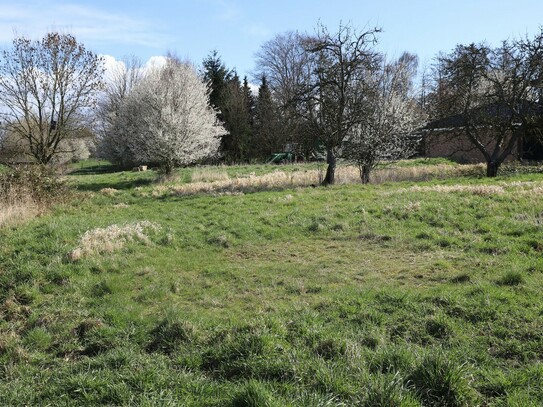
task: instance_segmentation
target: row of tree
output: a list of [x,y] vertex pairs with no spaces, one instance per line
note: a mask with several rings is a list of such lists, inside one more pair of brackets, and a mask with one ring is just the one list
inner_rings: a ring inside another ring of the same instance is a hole
[[242,85],[234,71],[228,71],[215,52],[203,62],[204,77],[211,85],[211,104],[220,111],[219,115],[229,133],[222,140],[223,157],[230,162],[236,162],[268,158],[271,153],[288,149],[308,160],[319,149],[324,151],[328,165],[324,184],[333,184],[337,157],[341,156],[355,161],[359,166],[363,182],[368,182],[370,172],[382,159],[395,159],[411,155],[416,147],[413,131],[421,125],[423,116],[416,102],[413,83],[416,75],[417,57],[406,53],[395,61],[389,61],[375,48],[378,29],[360,32],[349,26],[340,26],[337,32],[331,33],[322,24],[313,36],[293,32],[279,35],[264,44],[257,56],[258,75],[262,80],[256,99],[251,94],[246,77]]
[[[214,157],[230,164],[255,160],[264,161],[274,152],[288,150],[308,160],[319,148],[325,152],[328,166],[324,184],[333,184],[337,157],[342,156],[358,163],[363,182],[368,182],[371,170],[383,159],[396,159],[413,154],[415,145],[412,133],[422,122],[422,114],[415,100],[413,82],[416,74],[417,57],[406,53],[396,61],[389,61],[375,49],[377,30],[358,32],[350,26],[341,26],[337,33],[331,33],[322,25],[315,36],[290,33],[278,36],[264,45],[258,56],[260,84],[257,95],[253,95],[247,77],[241,80],[235,71],[227,68],[215,51],[203,61],[200,81],[191,67],[169,56],[166,65],[147,72],[137,63],[129,63],[111,79],[100,104],[99,122],[103,124],[99,154],[126,167],[141,162],[159,163],[168,173],[176,166],[190,164]],[[207,98],[215,114],[204,108]],[[198,110],[188,104],[197,102],[203,108]],[[208,93],[204,88],[204,83],[209,84]],[[186,85],[189,76],[191,85]],[[186,134],[192,125],[191,134]]]
[[506,42],[496,49],[480,43],[457,47],[452,53],[438,56],[431,76],[423,75],[423,88],[416,90],[417,56],[406,53],[392,61],[376,49],[379,28],[360,31],[349,25],[341,25],[333,33],[320,24],[313,35],[290,32],[278,35],[262,45],[256,60],[256,76],[260,83],[258,94],[253,94],[247,78],[241,80],[235,71],[226,67],[215,51],[205,59],[199,72],[194,66],[169,54],[164,65],[146,69],[135,60],[127,61],[105,81],[103,61],[68,34],[50,33],[38,42],[18,37],[11,48],[0,55],[0,150],[6,151],[6,146],[22,144],[26,153],[42,164],[53,162],[60,155],[76,150],[74,140],[87,140],[91,129],[98,135],[98,154],[124,166],[145,163],[158,164],[167,172],[178,166],[214,161],[233,163],[267,160],[271,153],[288,150],[308,160],[320,151],[325,154],[328,165],[324,184],[333,184],[337,158],[343,157],[359,165],[362,182],[368,182],[373,168],[382,160],[393,160],[411,155],[415,152],[421,128],[427,123],[457,116],[461,132],[486,159],[489,176],[494,176],[520,137],[534,136],[541,127],[541,81],[543,77],[543,35]]

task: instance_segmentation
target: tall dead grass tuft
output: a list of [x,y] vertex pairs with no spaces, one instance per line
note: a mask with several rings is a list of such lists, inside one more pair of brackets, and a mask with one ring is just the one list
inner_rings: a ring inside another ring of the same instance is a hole
[[8,226],[12,226],[20,223],[39,215],[42,211],[36,203],[30,200],[19,201],[15,200],[11,200],[7,202],[1,199],[0,204],[0,228]]
[[104,228],[98,228],[90,230],[84,233],[79,241],[79,245],[67,255],[71,261],[76,261],[82,258],[97,254],[110,253],[121,249],[128,243],[135,241],[139,241],[147,244],[151,243],[147,234],[150,231],[157,231],[161,228],[158,224],[148,221],[143,221],[121,226],[114,224]]
[[225,169],[221,168],[203,167],[205,168],[197,168],[192,171],[191,178],[191,183],[206,182],[227,181],[230,177]]
[[515,181],[511,182],[501,182],[497,185],[461,185],[463,184],[447,185],[419,186],[413,186],[409,188],[402,188],[390,193],[419,192],[457,193],[469,193],[475,195],[487,196],[500,195],[510,192],[514,192],[517,196],[522,195],[526,196],[527,195],[537,196],[543,194],[543,183],[531,181]]
[[505,193],[505,189],[501,186],[497,185],[435,185],[433,186],[414,186],[407,189],[400,190],[397,192],[404,192],[408,191],[413,192],[427,192],[450,193],[467,193],[484,196],[501,195]]
[[389,182],[411,181],[415,182],[422,181],[427,181],[435,179],[444,179],[453,177],[472,176],[480,176],[484,174],[484,165],[480,164],[472,165],[462,165],[456,166],[445,164],[439,164],[437,165],[405,167],[387,167],[375,170],[371,175],[371,183],[378,184]]
[[274,171],[274,172],[258,176],[256,175],[251,175],[247,177],[231,178],[208,182],[201,181],[188,184],[156,187],[153,191],[153,196],[166,194],[177,195],[191,195],[201,193],[225,193],[254,192],[264,190],[305,186],[317,183],[318,179],[317,171],[299,171],[288,173],[281,171]]

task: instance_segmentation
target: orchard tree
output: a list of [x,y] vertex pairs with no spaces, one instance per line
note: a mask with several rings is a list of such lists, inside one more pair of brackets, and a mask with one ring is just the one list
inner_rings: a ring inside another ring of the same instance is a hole
[[184,166],[200,162],[213,156],[217,153],[220,137],[225,134],[224,128],[218,123],[215,112],[209,104],[209,93],[207,85],[200,78],[192,66],[169,57],[165,66],[151,69],[144,78],[139,81],[123,103],[120,111],[121,127],[125,133],[123,136],[136,159],[143,162],[150,162],[159,164],[165,173],[171,173],[176,166]]
[[86,124],[81,124],[79,119],[88,115],[90,109],[95,108],[97,92],[102,88],[103,60],[88,50],[71,35],[52,32],[39,41],[33,41],[24,37],[15,38],[11,49],[5,50],[1,53],[0,68],[0,120],[5,131],[23,141],[28,148],[28,152],[38,163],[49,164],[57,154],[70,152],[69,142]]
[[124,102],[130,93],[134,88],[144,77],[144,69],[141,61],[134,57],[124,59],[111,69],[105,83],[104,89],[98,102],[97,119],[97,131],[99,135],[98,152],[99,156],[124,167],[132,165],[136,160],[128,146],[130,144],[122,137],[123,133],[120,115],[121,108]]
[[367,184],[370,180],[370,174],[379,163],[408,157],[414,154],[418,143],[413,133],[422,123],[423,116],[414,95],[413,82],[416,75],[417,57],[405,52],[398,60],[392,63],[384,63],[379,71],[374,74],[373,81],[368,89],[369,100],[364,121],[353,127],[347,138],[344,148],[344,156],[356,163],[359,169],[362,183]]
[[334,184],[337,156],[345,140],[354,128],[363,124],[369,103],[369,82],[379,63],[379,56],[374,47],[379,29],[375,29],[359,32],[349,25],[341,25],[336,33],[330,33],[327,28],[321,25],[318,29],[316,35],[305,39],[304,46],[312,61],[312,74],[309,84],[302,96],[307,108],[302,112],[316,136],[325,145],[328,165],[323,185]]

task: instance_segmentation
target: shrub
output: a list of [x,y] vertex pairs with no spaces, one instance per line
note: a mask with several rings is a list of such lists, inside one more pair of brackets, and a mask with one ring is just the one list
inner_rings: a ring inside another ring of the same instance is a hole
[[67,197],[67,190],[64,184],[55,174],[52,170],[46,167],[36,165],[34,166],[21,166],[0,172],[0,226],[11,223],[15,221],[19,222],[43,213],[50,205]]
[[43,204],[60,199],[66,194],[67,190],[65,184],[55,173],[51,168],[39,165],[21,165],[10,169],[6,172],[0,174],[0,199],[23,200],[30,200]]

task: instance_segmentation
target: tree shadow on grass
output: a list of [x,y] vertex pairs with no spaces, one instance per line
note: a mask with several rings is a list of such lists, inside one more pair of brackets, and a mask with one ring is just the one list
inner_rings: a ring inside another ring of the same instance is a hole
[[75,188],[80,191],[88,191],[97,192],[105,188],[110,188],[120,190],[125,190],[132,189],[136,187],[147,186],[156,183],[157,178],[155,172],[151,172],[141,173],[143,172],[134,173],[129,171],[125,168],[118,166],[107,164],[105,165],[95,165],[73,170],[68,174],[71,176],[89,176],[89,180],[93,180],[92,175],[104,175],[111,174],[111,177],[102,177],[105,179],[98,179],[93,182],[86,182],[83,177],[80,182],[78,182]]
[[102,165],[96,165],[75,169],[68,174],[73,175],[87,175],[106,174],[120,172],[127,170],[119,166],[108,164]]
[[118,181],[108,182],[99,182],[82,184],[77,186],[76,189],[79,191],[83,191],[98,192],[105,188],[110,188],[118,190],[127,190],[132,189],[136,187],[147,186],[155,183],[157,181],[153,178],[148,179],[139,179]]

